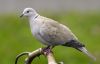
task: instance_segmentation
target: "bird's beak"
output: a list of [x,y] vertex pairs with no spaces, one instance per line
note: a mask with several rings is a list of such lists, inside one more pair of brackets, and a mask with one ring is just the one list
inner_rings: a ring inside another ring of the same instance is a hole
[[19,16],[21,17],[19,18],[21,18],[25,15],[23,14]]

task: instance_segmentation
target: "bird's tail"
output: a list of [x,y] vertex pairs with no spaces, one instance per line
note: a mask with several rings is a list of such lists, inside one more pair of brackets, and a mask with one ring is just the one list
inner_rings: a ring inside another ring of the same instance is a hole
[[73,47],[74,48],[82,52],[94,60],[96,60],[96,58],[86,50],[85,45],[76,40],[70,40],[70,41],[64,44],[63,46]]
[[90,53],[89,53],[85,47],[82,47],[78,48],[78,49],[91,58],[95,61],[96,61],[96,58]]

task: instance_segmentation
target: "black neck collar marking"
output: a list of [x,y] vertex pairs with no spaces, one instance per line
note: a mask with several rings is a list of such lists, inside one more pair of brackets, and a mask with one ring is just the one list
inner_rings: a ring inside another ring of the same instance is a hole
[[37,15],[33,18],[35,19],[40,15]]

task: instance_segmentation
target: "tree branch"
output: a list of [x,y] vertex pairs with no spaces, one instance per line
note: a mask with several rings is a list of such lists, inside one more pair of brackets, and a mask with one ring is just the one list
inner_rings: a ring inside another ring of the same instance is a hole
[[52,52],[51,52],[46,56],[48,60],[48,64],[57,64],[54,57]]
[[26,58],[25,63],[26,64],[31,64],[32,60],[37,57],[41,55],[42,53],[42,48],[40,48],[36,50],[32,52],[31,51],[28,55],[28,58]]
[[[32,52],[24,52],[18,55],[16,58],[15,64],[17,64],[18,59],[22,56],[24,55],[28,55],[28,56],[25,60],[25,64],[31,64],[32,60],[35,60],[33,59],[41,55],[45,55],[48,61],[48,64],[57,64],[57,62],[56,62],[54,57],[52,51],[48,54],[47,55],[44,51],[43,53],[43,48],[40,48]],[[64,63],[59,63],[62,64]]]

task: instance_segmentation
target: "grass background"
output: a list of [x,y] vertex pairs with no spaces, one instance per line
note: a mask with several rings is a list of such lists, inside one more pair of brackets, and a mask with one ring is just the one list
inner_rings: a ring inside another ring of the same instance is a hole
[[[62,47],[64,46],[58,46],[53,49],[55,57],[58,62],[63,60],[64,64],[100,64],[100,12],[94,11],[81,12],[75,11],[69,11],[71,12],[57,13],[41,13],[41,15],[51,18],[58,21],[63,24],[67,25],[79,39],[79,40],[85,44],[87,48],[97,59],[96,63],[85,55],[78,51],[72,48]],[[28,25],[28,20],[25,18],[20,19],[19,16],[21,14],[1,14],[0,17],[0,64],[14,64],[15,59],[16,55],[22,52],[27,51],[32,51],[40,47],[43,47],[43,45],[33,37],[30,31],[29,24]],[[32,64],[47,64],[47,61],[44,56],[40,56],[40,58],[36,58],[33,62]],[[24,64],[24,62],[25,56],[21,58],[20,59],[18,63],[19,64]]]

